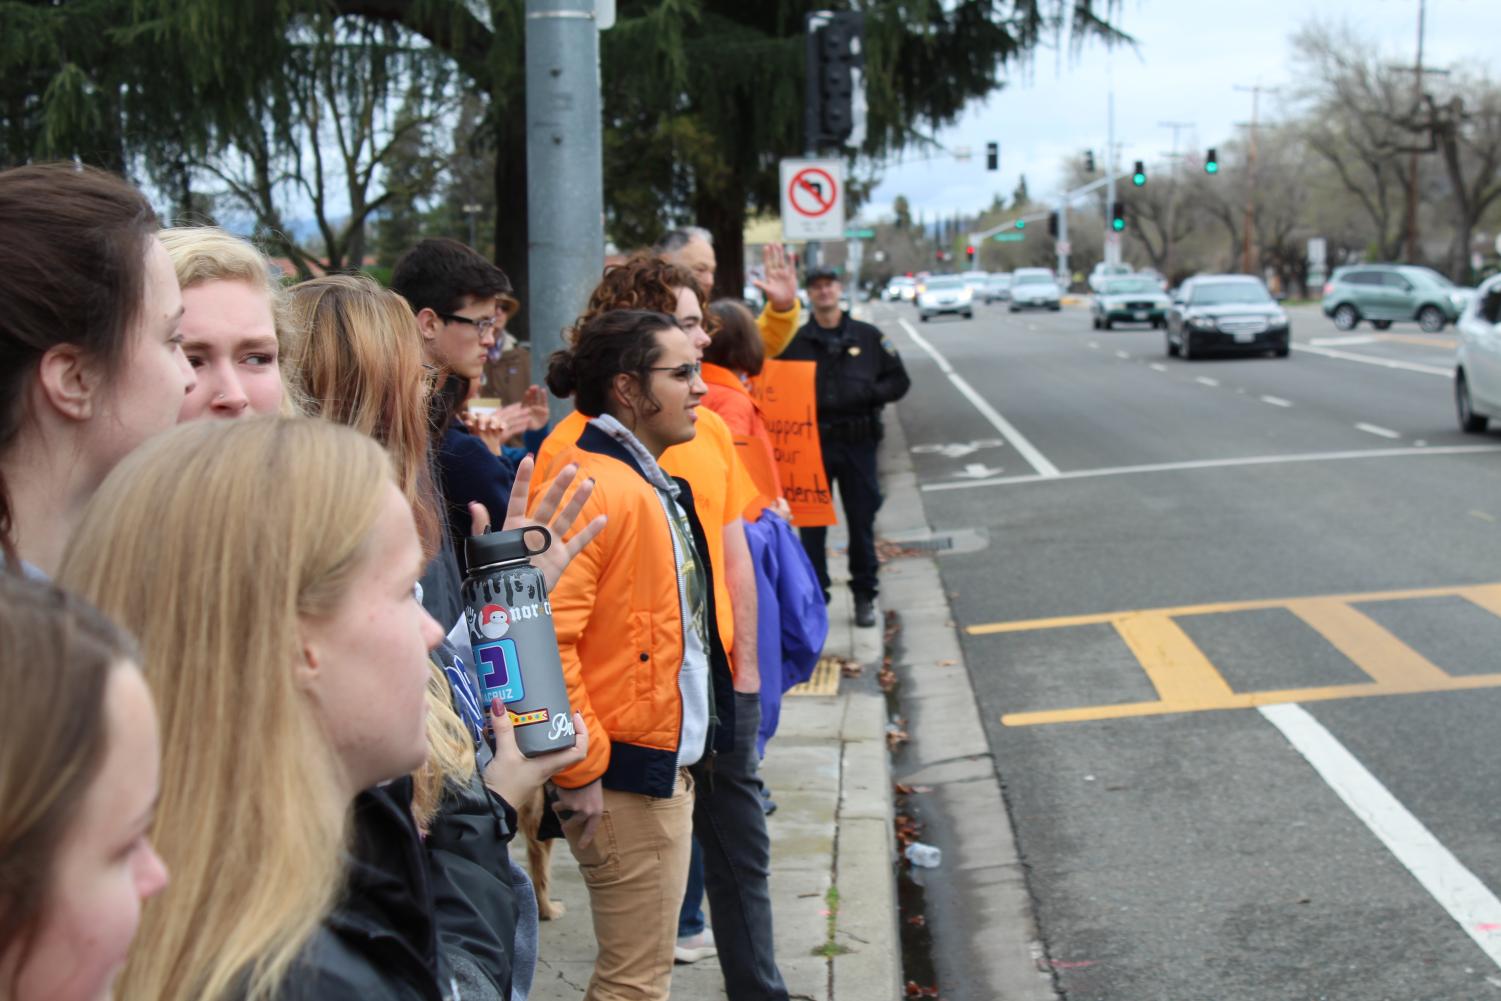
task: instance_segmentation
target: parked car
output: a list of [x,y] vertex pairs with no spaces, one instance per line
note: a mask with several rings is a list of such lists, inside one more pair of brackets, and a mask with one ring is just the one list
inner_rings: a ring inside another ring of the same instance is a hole
[[1093,329],[1111,329],[1116,322],[1149,323],[1154,329],[1164,324],[1170,301],[1156,281],[1148,276],[1133,275],[1128,277],[1112,279],[1102,283],[1102,288],[1091,300],[1091,316]]
[[1166,348],[1168,356],[1179,356],[1187,360],[1214,352],[1237,353],[1271,353],[1278,357],[1287,357],[1290,352],[1290,327],[1287,315],[1271,295],[1262,281],[1252,276],[1222,274],[1196,276],[1184,281],[1166,314]]
[[1060,308],[1061,292],[1053,272],[1045,268],[1020,268],[1013,272],[1009,312],[1017,312],[1024,308],[1045,308],[1056,311]]
[[960,314],[967,318],[973,318],[973,292],[962,276],[945,275],[929,278],[917,294],[916,301],[920,322],[927,322],[932,316],[948,313]]
[[889,281],[883,290],[881,296],[884,301],[911,301],[915,292],[916,283],[915,279],[905,276],[896,276]]
[[1009,301],[1012,279],[1011,273],[992,273],[985,286],[983,300],[988,304],[998,301]]
[[1095,264],[1088,277],[1087,284],[1090,291],[1099,292],[1104,281],[1129,275],[1133,272],[1131,267],[1124,264],[1108,264],[1102,261]]
[[1484,432],[1492,418],[1501,419],[1501,274],[1483,282],[1456,324],[1459,337],[1454,383],[1454,390],[1458,422],[1462,430],[1473,433]]
[[1444,276],[1429,268],[1407,265],[1374,264],[1341,266],[1335,269],[1325,286],[1321,306],[1325,315],[1332,318],[1339,330],[1354,330],[1362,320],[1370,320],[1377,330],[1387,330],[1393,322],[1415,320],[1425,332],[1439,332],[1446,324],[1455,322],[1474,294],[1474,290],[1456,286]]

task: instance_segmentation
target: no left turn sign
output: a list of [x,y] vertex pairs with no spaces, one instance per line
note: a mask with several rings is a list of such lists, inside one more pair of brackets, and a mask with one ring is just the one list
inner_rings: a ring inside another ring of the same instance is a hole
[[843,189],[843,160],[833,159],[820,160],[784,159],[781,163],[783,237],[789,241],[843,239],[845,219]]

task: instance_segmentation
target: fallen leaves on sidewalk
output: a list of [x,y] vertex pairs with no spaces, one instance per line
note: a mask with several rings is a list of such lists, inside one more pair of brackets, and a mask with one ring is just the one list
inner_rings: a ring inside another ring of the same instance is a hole
[[938,988],[935,986],[922,986],[913,981],[907,981],[905,989],[905,997],[910,998],[939,998]]
[[904,717],[896,717],[886,725],[886,738],[888,746],[888,750],[893,751],[902,744],[906,743],[910,739],[905,727],[906,721]]
[[850,658],[841,658],[839,664],[841,675],[846,678],[853,678],[861,676],[863,672],[863,667],[857,660]]
[[916,927],[924,927],[926,923],[925,915],[921,914],[917,914],[911,916],[906,919],[907,923]]

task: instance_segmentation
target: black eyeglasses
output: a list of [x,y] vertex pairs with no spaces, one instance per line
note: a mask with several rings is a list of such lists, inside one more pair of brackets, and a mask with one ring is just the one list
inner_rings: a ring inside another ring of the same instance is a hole
[[477,319],[451,313],[437,312],[438,316],[448,322],[460,322],[474,326],[478,334],[482,337],[496,327],[496,321],[493,316]]
[[702,362],[696,362],[672,367],[651,367],[649,371],[661,371],[671,373],[673,377],[682,381],[691,381],[701,376]]

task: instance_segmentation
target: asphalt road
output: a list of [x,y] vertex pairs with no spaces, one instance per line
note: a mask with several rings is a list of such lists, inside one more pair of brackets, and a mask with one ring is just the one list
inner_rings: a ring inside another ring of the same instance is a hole
[[872,304],[872,317],[899,345],[915,385],[899,410],[934,532],[975,529],[990,540],[983,551],[938,560],[1034,894],[1040,931],[1061,992],[1069,1001],[1236,1001],[1240,999],[1402,1001],[1501,998],[1501,779],[1501,435],[1459,432],[1448,377],[1454,338],[1408,330],[1339,332],[1313,308],[1295,309],[1293,357],[1182,361],[1167,357],[1159,330],[1092,331],[1085,309],[1011,315],[998,306],[921,325],[910,306]]

